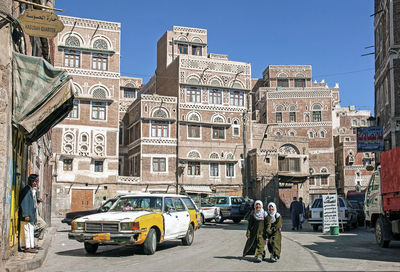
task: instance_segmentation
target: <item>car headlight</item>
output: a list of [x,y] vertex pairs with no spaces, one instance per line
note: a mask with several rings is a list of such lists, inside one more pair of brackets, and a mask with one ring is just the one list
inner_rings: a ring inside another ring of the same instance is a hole
[[84,231],[85,227],[85,223],[83,222],[73,222],[72,225],[72,231]]
[[132,222],[123,222],[125,223],[120,223],[120,230],[123,231],[132,231]]

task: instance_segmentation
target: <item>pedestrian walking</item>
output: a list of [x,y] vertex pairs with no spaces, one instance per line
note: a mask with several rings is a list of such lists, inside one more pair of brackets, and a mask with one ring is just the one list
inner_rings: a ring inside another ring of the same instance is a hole
[[299,216],[301,212],[302,207],[300,203],[297,201],[297,197],[293,197],[293,200],[290,206],[290,210],[292,222],[292,230],[298,230],[299,228]]
[[303,198],[301,197],[299,197],[299,202],[301,206],[301,211],[299,217],[299,228],[302,229],[302,224],[305,220],[306,216],[306,209],[304,201],[303,203]]
[[250,254],[254,253],[255,258],[255,262],[261,262],[265,255],[265,249],[264,251],[266,241],[265,240],[265,221],[267,214],[264,210],[262,201],[256,200],[254,205],[254,209],[251,213],[249,219],[248,226],[246,234],[247,240],[243,252],[243,257]]
[[268,250],[271,254],[270,261],[275,262],[280,258],[281,248],[281,238],[282,218],[277,211],[276,204],[272,202],[270,202],[267,207],[268,207],[268,215],[266,218],[266,235],[268,240],[267,245]]
[[34,240],[34,226],[36,222],[36,207],[35,207],[33,187],[36,186],[39,179],[38,175],[32,173],[28,178],[28,183],[21,192],[20,197],[20,207],[21,229],[21,235],[22,233],[24,238],[25,244],[25,248],[24,252],[33,253],[38,253],[38,250],[35,249]]

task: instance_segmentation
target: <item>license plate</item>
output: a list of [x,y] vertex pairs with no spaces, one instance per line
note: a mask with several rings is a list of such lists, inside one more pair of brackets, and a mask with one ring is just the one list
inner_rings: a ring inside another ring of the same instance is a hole
[[110,239],[110,233],[98,233],[100,234],[95,234],[97,235],[93,236],[93,240],[96,241],[109,241]]

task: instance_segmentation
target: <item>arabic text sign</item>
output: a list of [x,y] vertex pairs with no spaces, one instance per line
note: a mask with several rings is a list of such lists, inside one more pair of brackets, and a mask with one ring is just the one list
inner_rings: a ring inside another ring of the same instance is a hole
[[327,232],[329,231],[331,226],[338,226],[338,214],[337,201],[337,197],[336,193],[331,195],[323,195],[323,232]]
[[362,152],[383,151],[384,147],[383,138],[383,128],[379,126],[375,126],[371,127],[361,127],[357,128],[357,152]]
[[37,10],[27,9],[18,19],[24,31],[27,35],[46,38],[54,38],[57,34],[64,29],[63,23],[59,20],[58,16],[53,12],[41,10]]

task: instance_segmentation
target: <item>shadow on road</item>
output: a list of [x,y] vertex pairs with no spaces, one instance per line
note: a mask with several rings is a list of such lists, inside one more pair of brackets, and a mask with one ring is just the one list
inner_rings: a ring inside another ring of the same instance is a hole
[[235,256],[214,256],[214,258],[221,259],[233,260],[246,261],[251,262],[255,262],[255,257],[249,257],[245,256],[247,257]]

